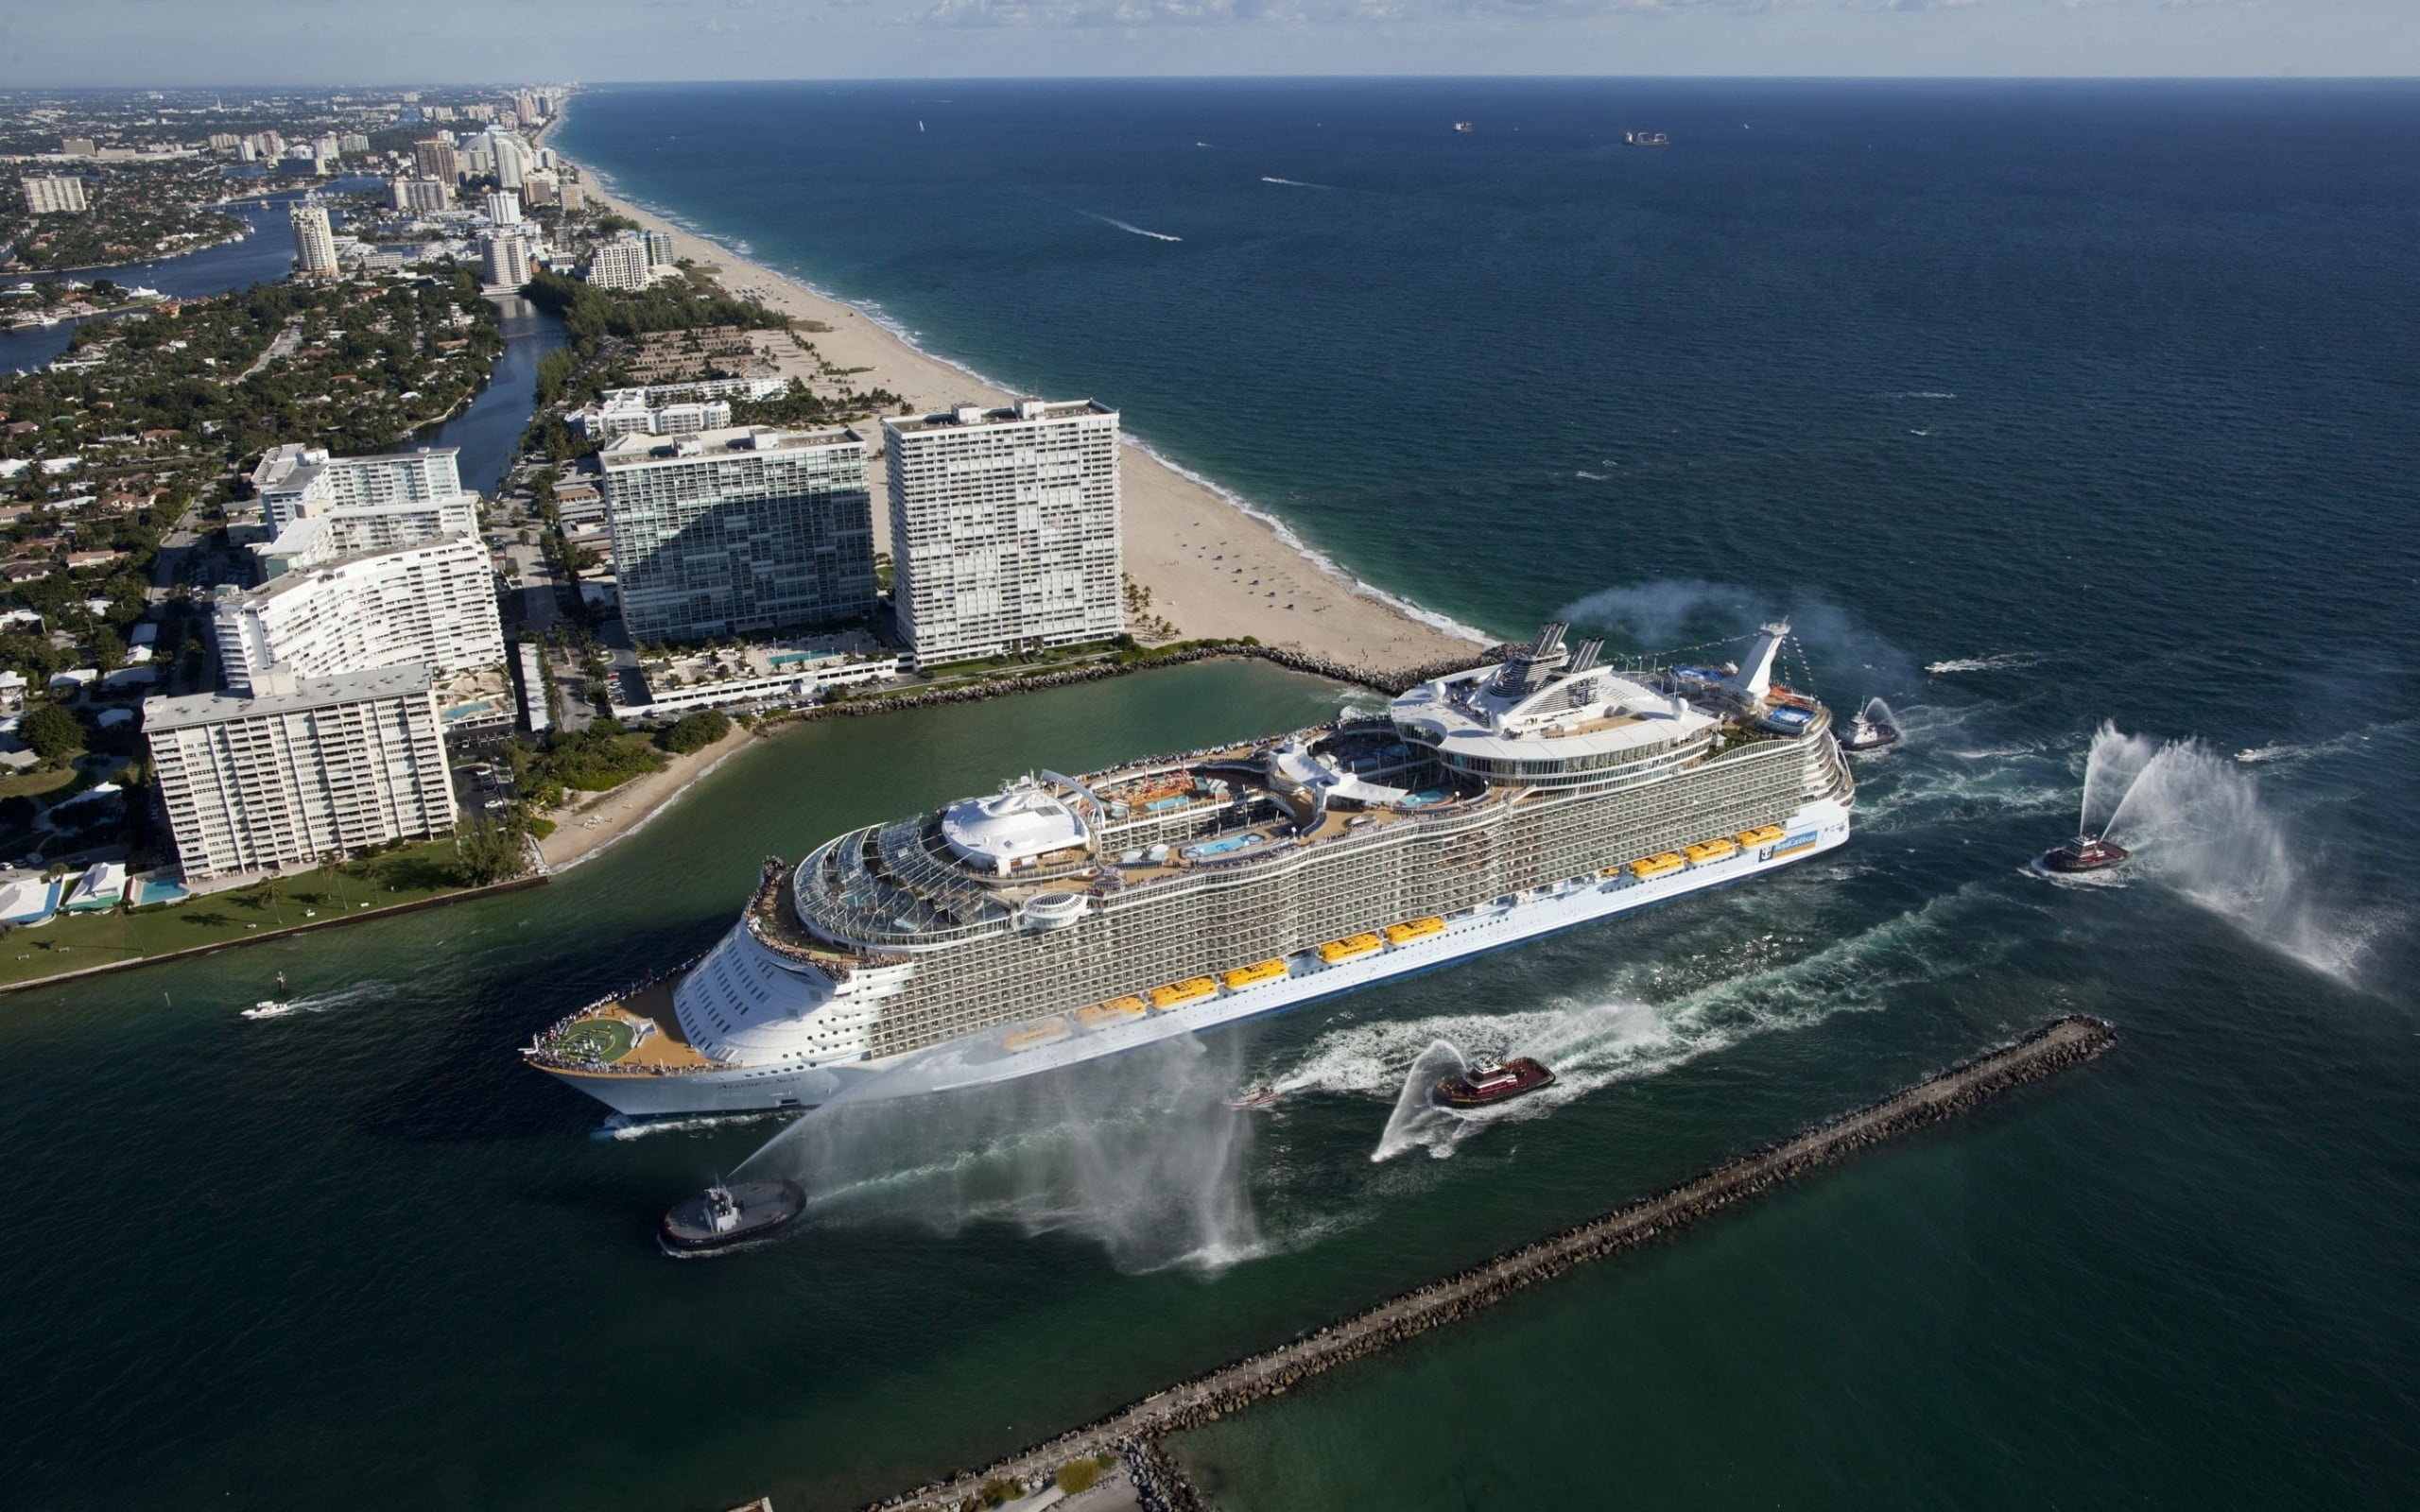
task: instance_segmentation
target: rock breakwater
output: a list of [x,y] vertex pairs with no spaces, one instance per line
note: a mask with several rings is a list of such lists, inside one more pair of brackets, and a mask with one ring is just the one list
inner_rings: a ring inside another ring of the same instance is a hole
[[1582,1263],[1658,1241],[1708,1215],[1789,1183],[1853,1154],[1971,1111],[2003,1093],[2099,1057],[2117,1040],[2111,1024],[2073,1015],[2053,1021],[2023,1038],[1945,1070],[1887,1097],[1738,1157],[1681,1183],[1260,1352],[1203,1373],[991,1466],[930,1485],[879,1504],[880,1512],[958,1507],[988,1483],[1008,1476],[1037,1486],[1071,1460],[1110,1451],[1126,1459],[1145,1506],[1189,1512],[1206,1505],[1176,1462],[1153,1441],[1221,1418],[1345,1363],[1374,1354],[1463,1317]]

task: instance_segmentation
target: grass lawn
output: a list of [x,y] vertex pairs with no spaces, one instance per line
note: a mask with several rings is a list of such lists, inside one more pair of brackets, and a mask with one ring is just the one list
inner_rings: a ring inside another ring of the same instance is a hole
[[199,897],[174,906],[73,916],[61,914],[39,927],[14,929],[0,936],[0,982],[25,981],[104,964],[229,941],[343,915],[369,917],[380,909],[462,890],[452,879],[453,841],[442,839],[346,866],[339,871],[320,869],[280,877],[268,889],[249,887]]
[[20,774],[12,773],[0,779],[0,799],[19,796],[39,797],[52,794],[78,781],[82,774],[72,765],[51,770],[35,770]]

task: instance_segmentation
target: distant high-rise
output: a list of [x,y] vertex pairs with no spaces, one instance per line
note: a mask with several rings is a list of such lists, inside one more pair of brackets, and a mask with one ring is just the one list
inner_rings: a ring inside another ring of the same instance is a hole
[[436,179],[450,185],[459,179],[459,164],[454,144],[446,138],[439,137],[418,141],[413,147],[416,169],[421,177]]
[[593,252],[585,276],[590,284],[599,288],[632,290],[645,289],[653,275],[646,242],[634,233],[625,232],[598,246]]
[[997,409],[966,406],[925,417],[884,420],[896,618],[921,666],[993,655],[1028,644],[1061,644],[1105,639],[1123,631],[1117,413],[1092,401],[1056,403],[1029,400]]
[[485,212],[492,224],[499,228],[518,226],[524,221],[521,196],[513,190],[506,189],[489,193],[484,199]]
[[633,638],[682,641],[743,632],[810,627],[862,619],[873,610],[875,593],[870,491],[863,442],[846,431],[793,433],[740,427],[666,440],[633,434],[614,441],[599,455],[623,621]]
[[450,185],[436,178],[400,176],[389,180],[390,205],[396,210],[417,214],[432,213],[447,209],[451,202]]
[[82,180],[73,175],[26,177],[21,181],[31,215],[81,213],[88,208]]
[[250,591],[222,586],[212,600],[212,614],[221,667],[229,693],[249,697],[263,676],[281,666],[300,678],[322,678],[422,662],[440,674],[501,664],[505,653],[493,570],[486,546],[472,533],[456,533],[430,540],[340,556],[285,574]]
[[296,250],[297,274],[306,277],[327,277],[338,273],[339,266],[330,217],[325,208],[307,199],[293,206],[290,215]]
[[649,229],[642,232],[648,266],[669,268],[675,266],[674,241],[671,233],[666,231]]
[[559,202],[561,182],[558,173],[551,169],[533,169],[525,175],[522,192],[523,201],[529,206],[552,205]]
[[527,147],[509,130],[492,129],[485,135],[485,142],[493,159],[495,175],[501,188],[517,191],[521,187],[525,175],[532,164]]
[[504,228],[484,232],[478,238],[482,283],[491,288],[518,289],[529,283],[534,274],[529,239],[518,228]]

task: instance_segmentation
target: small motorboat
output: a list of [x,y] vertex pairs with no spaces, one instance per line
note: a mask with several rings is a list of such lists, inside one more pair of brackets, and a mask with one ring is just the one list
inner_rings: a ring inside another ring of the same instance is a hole
[[2099,870],[2120,864],[2129,858],[2130,851],[2101,837],[2089,835],[2080,835],[2046,852],[2039,859],[2043,868],[2053,872],[2068,874]]
[[710,1251],[762,1237],[795,1220],[804,1209],[804,1194],[798,1183],[785,1178],[771,1181],[718,1183],[675,1204],[664,1213],[660,1225],[661,1241],[670,1249],[685,1252]]
[[1872,700],[1855,715],[1846,730],[1835,732],[1838,743],[1844,752],[1857,753],[1878,750],[1895,744],[1901,737],[1901,730],[1890,720],[1887,709],[1882,709],[1878,700]]
[[1478,1059],[1461,1074],[1441,1080],[1434,1089],[1433,1100],[1442,1106],[1458,1108],[1480,1108],[1517,1098],[1548,1086],[1556,1079],[1550,1070],[1535,1059],[1524,1057],[1502,1061]]
[[1268,1108],[1279,1101],[1282,1093],[1268,1084],[1256,1084],[1239,1091],[1225,1101],[1227,1108],[1238,1110],[1256,1110]]

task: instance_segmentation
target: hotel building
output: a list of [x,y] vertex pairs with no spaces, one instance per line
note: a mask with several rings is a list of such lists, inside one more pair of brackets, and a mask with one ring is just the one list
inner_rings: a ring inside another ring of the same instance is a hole
[[453,832],[455,813],[430,670],[418,664],[305,681],[280,671],[256,681],[253,697],[207,695],[146,699],[143,718],[158,788],[185,876],[193,880],[312,862],[333,850],[353,850],[391,841],[434,838]]
[[474,535],[457,534],[431,541],[365,552],[291,572],[250,591],[222,586],[213,601],[215,637],[229,693],[250,697],[264,677],[280,667],[301,679],[316,679],[418,663],[439,675],[502,663],[506,653],[488,549]]
[[875,604],[870,490],[863,442],[849,431],[789,432],[736,427],[666,440],[631,434],[610,443],[599,455],[624,625],[633,638],[682,641],[743,632],[815,627],[863,619]]
[[307,200],[294,206],[289,215],[296,249],[296,266],[298,274],[304,277],[330,277],[338,273],[339,264],[329,215],[324,207]]
[[897,622],[922,667],[998,654],[1025,645],[1071,644],[1112,638],[1123,630],[1117,413],[1097,403],[1026,401],[1002,408],[959,407],[950,412],[883,421]]

